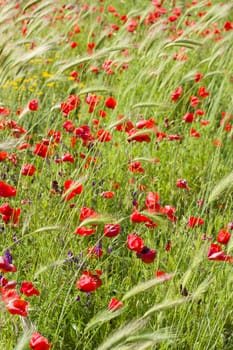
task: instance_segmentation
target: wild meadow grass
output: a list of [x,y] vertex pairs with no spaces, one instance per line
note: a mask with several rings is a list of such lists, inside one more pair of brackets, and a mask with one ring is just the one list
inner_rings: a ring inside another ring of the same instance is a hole
[[0,1],[0,227],[1,241],[0,264],[1,315],[0,322],[0,350],[49,350],[128,350],[157,349],[232,350],[232,323],[233,203],[232,189],[233,151],[233,94],[233,5],[231,1],[83,0],[69,2],[61,0],[21,1]]

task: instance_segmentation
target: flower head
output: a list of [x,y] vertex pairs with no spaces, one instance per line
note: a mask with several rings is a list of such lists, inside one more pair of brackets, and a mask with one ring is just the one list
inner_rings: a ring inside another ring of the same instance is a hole
[[101,279],[100,278],[101,272],[97,270],[97,274],[93,274],[92,272],[88,271],[84,271],[82,275],[78,281],[76,283],[76,287],[80,290],[84,292],[92,292],[96,290],[97,288],[101,287],[102,283]]
[[2,181],[0,181],[0,197],[4,197],[4,198],[16,196],[16,189],[13,187]]
[[32,335],[29,346],[30,346],[31,349],[36,350],[49,350],[51,346],[52,345],[48,343],[47,339],[40,334],[41,333],[35,332]]
[[108,308],[108,310],[112,310],[114,311],[122,307],[123,305],[123,303],[117,299],[116,298],[112,298],[109,303]]

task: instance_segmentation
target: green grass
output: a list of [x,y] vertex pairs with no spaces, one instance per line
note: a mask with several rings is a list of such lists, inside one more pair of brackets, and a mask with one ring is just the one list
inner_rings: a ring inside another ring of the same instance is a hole
[[[0,105],[11,110],[10,116],[0,115],[0,152],[8,152],[7,158],[0,162],[0,180],[17,187],[17,196],[10,198],[0,198],[0,206],[7,202],[12,207],[21,209],[19,224],[0,220],[1,240],[0,257],[9,249],[18,272],[3,274],[6,278],[17,282],[17,293],[23,280],[31,281],[40,292],[40,296],[24,297],[30,304],[27,318],[7,312],[4,302],[0,303],[0,349],[28,350],[31,334],[35,330],[48,339],[54,350],[130,349],[232,350],[232,266],[229,262],[208,260],[207,254],[211,243],[217,243],[218,232],[233,221],[232,171],[233,167],[232,149],[232,68],[232,30],[226,31],[223,23],[232,22],[232,4],[216,0],[209,7],[206,0],[187,8],[188,1],[177,1],[175,6],[183,11],[174,23],[164,21],[173,14],[172,1],[165,1],[163,5],[167,12],[152,23],[145,24],[148,14],[156,10],[151,2],[135,0],[76,1],[69,7],[65,1],[21,1],[19,9],[15,8],[16,1],[11,0],[0,6],[0,29],[1,33],[0,54]],[[166,215],[148,214],[159,225],[153,229],[129,220],[136,200],[140,212],[145,213],[145,200],[149,192],[159,192],[161,206],[170,205],[176,208],[177,222],[169,221]],[[126,247],[127,235],[134,232],[142,237],[147,247],[157,250],[154,263],[146,264]],[[102,286],[89,295],[77,289],[76,284],[84,271],[102,270]],[[69,119],[77,127],[88,125],[95,138],[86,148],[80,139],[71,147],[72,134],[65,131],[62,124]],[[125,132],[115,130],[119,123],[118,115],[123,115],[123,122],[132,122],[138,137],[145,133],[151,136],[151,142],[136,142]],[[64,182],[69,179],[83,184],[83,192],[69,201],[64,200]],[[81,105],[65,118],[59,107],[72,94],[80,96]],[[49,139],[52,152],[46,159],[33,154],[34,146],[43,139]],[[121,231],[117,237],[103,237],[105,223],[120,223]],[[81,223],[79,219],[81,207],[93,208],[100,216]],[[75,236],[74,232],[78,227],[96,224],[96,233],[90,236]],[[94,112],[89,114],[85,100],[88,94],[97,94],[99,103]],[[200,99],[198,107],[190,107],[190,96],[196,96],[203,85],[210,95]],[[187,112],[194,113],[198,108],[205,111],[205,116],[196,116],[192,124],[183,122],[182,118]],[[128,24],[119,19],[123,14],[138,21],[138,25],[134,32],[127,32]],[[136,129],[136,122],[152,118],[155,122],[155,129]],[[109,142],[99,142],[96,136],[98,128],[109,131],[113,139]],[[100,258],[91,258],[87,248],[102,244],[103,254]],[[123,307],[116,311],[108,311],[108,304],[113,297],[123,301]],[[33,176],[23,176],[21,169],[27,163],[33,164],[37,170]],[[203,225],[191,228],[187,225],[191,215],[205,220]],[[166,282],[155,279],[155,273],[159,270],[172,274],[172,278]],[[134,161],[139,161],[144,172],[132,174],[127,167]],[[61,131],[62,135],[61,143],[54,143],[47,130]],[[118,103],[115,109],[105,108],[104,101],[112,95]],[[72,153],[75,163],[54,161],[66,153]],[[158,132],[180,136],[181,140],[158,139]],[[172,93],[181,85],[184,91],[176,102],[171,100]],[[39,101],[38,112],[26,109],[32,98]],[[190,190],[175,187],[177,179],[186,179]],[[26,131],[18,135],[8,120],[13,120]],[[107,74],[101,65],[111,60],[113,74]],[[232,237],[227,246],[222,245],[222,249],[228,256],[232,254]],[[115,196],[108,200],[101,195],[104,191],[115,191]],[[90,41],[96,44],[92,54],[87,52],[87,45]],[[116,17],[107,9],[111,4],[121,16]],[[190,136],[191,127],[201,133],[199,138]],[[204,75],[200,82],[195,82],[194,77],[198,71]],[[231,117],[220,125],[222,111]],[[104,119],[97,114],[101,108],[108,113]],[[31,146],[21,151],[18,146],[26,142]],[[78,71],[78,81],[70,76],[73,70]],[[165,251],[168,241],[172,241],[171,250]],[[70,48],[71,41],[77,41],[78,47]],[[120,26],[118,32],[111,29],[113,24]],[[207,126],[200,125],[201,119],[209,121]],[[76,25],[80,26],[80,33],[73,33]],[[93,73],[90,67],[98,67],[99,73]],[[27,27],[27,33],[22,36],[22,26]],[[100,126],[93,125],[94,119],[99,120]],[[18,107],[24,110],[21,115],[17,115]],[[195,22],[191,27],[184,21]],[[15,154],[17,164],[11,160]],[[231,126],[226,131],[226,122]],[[203,199],[203,206],[197,203]],[[199,14],[206,11],[205,17]]]

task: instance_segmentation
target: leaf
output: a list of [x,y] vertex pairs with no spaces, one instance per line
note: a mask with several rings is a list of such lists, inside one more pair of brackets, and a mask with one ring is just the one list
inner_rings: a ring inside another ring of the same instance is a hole
[[82,63],[85,63],[102,57],[112,52],[117,51],[121,51],[128,48],[129,47],[123,46],[115,46],[117,47],[112,47],[105,49],[103,49],[99,51],[91,56],[87,56],[81,57],[69,63],[63,65],[59,70],[58,74],[62,73],[67,70]]
[[108,126],[108,129],[110,129],[114,128],[119,125],[123,123],[127,120],[128,120],[128,117],[126,116],[124,117],[121,119],[120,119],[113,123]]
[[178,46],[185,47],[193,49],[197,47],[199,47],[203,45],[203,43],[199,41],[195,40],[187,39],[178,39],[171,42],[165,44],[164,46],[165,48],[169,47]]
[[2,142],[4,143],[0,143],[0,151],[7,151],[12,149],[15,148],[20,145],[21,141],[25,140],[24,139],[24,137],[23,137],[19,139],[11,139],[8,141]]
[[48,231],[57,230],[59,230],[63,228],[60,226],[45,226],[36,230],[31,233],[32,234],[40,232]]
[[177,337],[177,335],[175,334],[173,329],[168,327],[168,328],[159,329],[154,332],[150,333],[144,333],[137,335],[128,337],[124,343],[123,344],[119,344],[119,346],[114,347],[113,350],[137,350],[152,349],[156,344],[164,342],[169,343],[169,344],[174,342],[174,341]]
[[216,200],[221,195],[226,191],[231,189],[233,185],[233,172],[231,172],[231,173],[219,181],[215,186],[211,192],[208,199],[208,203],[210,203]]
[[143,102],[141,103],[136,104],[132,106],[131,105],[131,110],[133,110],[139,108],[154,108],[156,107],[167,108],[171,106],[167,104],[156,103],[150,102]]
[[79,228],[84,226],[91,225],[95,225],[109,223],[111,222],[112,224],[115,220],[110,216],[98,215],[97,216],[88,218],[81,222],[81,225],[80,223]]
[[145,210],[141,212],[141,214],[146,216],[153,221],[157,222],[163,225],[165,225],[167,222],[162,215],[158,214],[159,215],[153,214],[152,214],[149,212]]
[[54,261],[54,262],[47,265],[44,265],[39,268],[35,273],[34,275],[34,279],[38,279],[36,278],[42,273],[51,268],[53,268],[57,266],[63,265],[64,264],[64,260],[58,260]]
[[147,317],[155,312],[161,311],[175,307],[182,305],[184,303],[195,300],[195,299],[199,299],[202,294],[206,291],[208,287],[211,283],[210,279],[206,278],[208,279],[205,280],[201,283],[193,294],[186,297],[174,299],[175,300],[166,300],[161,303],[154,305],[153,307],[146,311],[142,318]]
[[132,162],[141,161],[145,161],[151,163],[158,163],[158,162],[157,158],[150,158],[142,157],[138,157],[133,159],[132,158]]
[[180,298],[172,300],[166,300],[163,302],[155,305],[146,312],[143,316],[143,317],[147,317],[153,313],[156,312],[161,311],[175,307],[181,305],[186,302],[189,301],[191,301],[191,297],[187,297],[185,298]]
[[20,64],[20,63],[24,63],[29,61],[35,57],[38,56],[40,56],[51,49],[53,47],[52,44],[53,43],[46,43],[39,46],[37,47],[32,51],[28,53],[26,53],[22,55],[17,59],[15,61],[13,66],[16,66]]
[[85,332],[86,332],[93,328],[97,326],[101,326],[102,324],[111,320],[114,318],[118,317],[120,315],[124,312],[126,308],[124,307],[114,311],[109,310],[105,310],[98,313],[89,321],[84,331]]
[[30,1],[26,4],[22,10],[22,13],[26,11],[26,10],[32,6],[38,4],[36,3],[40,2],[40,0],[34,0]]
[[124,326],[112,334],[110,334],[112,335],[98,347],[97,350],[106,350],[113,349],[113,346],[121,341],[125,340],[128,336],[133,334],[137,332],[137,331],[145,326],[148,321],[147,319],[141,320],[143,319],[139,319],[139,320],[129,322],[128,324],[122,325]]
[[[45,231],[62,230],[63,227],[61,226],[47,226],[40,228],[30,233],[26,234],[24,234],[21,238],[17,239],[17,243],[17,244],[23,240],[36,233],[44,232]],[[16,244],[16,243],[13,243],[6,248],[4,249],[9,249]],[[24,231],[24,227],[23,230],[21,231]],[[25,221],[26,223],[26,220]]]
[[129,141],[138,136],[146,134],[153,134],[155,133],[154,129],[143,129],[129,136],[127,139]]
[[19,340],[14,348],[14,350],[24,350],[25,348],[28,344],[32,335],[33,331],[32,330],[30,331],[24,332],[20,339]]
[[207,254],[206,250],[206,246],[203,246],[199,251],[194,257],[192,261],[191,263],[190,261],[190,268],[186,271],[181,280],[181,283],[183,287],[186,287],[189,280],[193,275],[193,272],[197,270],[197,269],[200,264],[205,258]]
[[[131,289],[126,293],[122,299],[122,301],[124,301],[134,296],[151,288],[155,286],[164,282],[164,278],[160,277],[162,278],[156,278],[140,283]],[[171,273],[170,277],[172,278],[173,276]]]
[[79,91],[79,95],[82,95],[95,92],[106,92],[111,93],[111,89],[103,87],[88,87],[90,88],[83,89]]

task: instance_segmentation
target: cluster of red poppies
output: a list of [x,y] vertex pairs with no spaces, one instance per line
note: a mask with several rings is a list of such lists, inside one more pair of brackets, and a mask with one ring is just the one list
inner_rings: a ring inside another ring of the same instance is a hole
[[[32,282],[28,281],[24,281],[21,283],[19,291],[20,291],[21,295],[16,291],[17,283],[14,281],[10,281],[2,275],[0,275],[0,285],[1,299],[9,313],[13,315],[19,315],[23,317],[27,317],[28,313],[29,303],[24,298],[24,296],[28,297],[40,295],[40,290],[36,289]],[[35,332],[32,335],[29,345],[31,349],[36,350],[47,350],[52,346],[48,342],[46,338],[39,333]],[[8,250],[5,255],[0,257],[0,272],[5,273],[16,272],[17,268],[12,263],[12,257]]]

